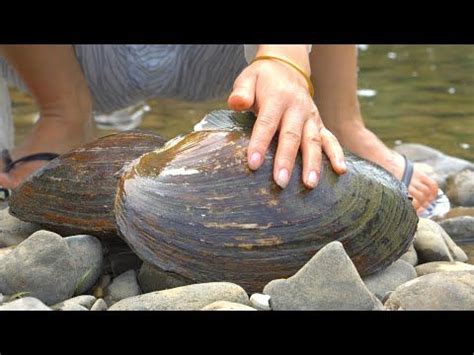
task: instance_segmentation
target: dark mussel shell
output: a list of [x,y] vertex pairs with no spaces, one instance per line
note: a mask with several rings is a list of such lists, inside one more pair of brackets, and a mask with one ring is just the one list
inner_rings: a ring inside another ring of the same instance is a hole
[[413,238],[418,219],[403,185],[385,170],[352,154],[346,153],[348,172],[341,176],[336,175],[324,154],[322,173],[318,186],[312,190],[306,189],[301,181],[301,158],[298,157],[290,183],[283,191],[272,181],[272,168],[276,145],[275,140],[267,153],[263,166],[254,173],[247,168],[246,150],[249,140],[251,126],[234,121],[236,126],[222,124],[222,116],[217,126],[208,123],[223,114],[231,118],[245,118],[226,110],[216,115],[212,115],[196,128],[204,130],[195,132],[169,142],[162,148],[144,155],[132,163],[122,176],[116,201],[116,216],[119,232],[131,247],[141,258],[165,271],[177,274],[193,282],[228,281],[237,283],[250,292],[260,291],[269,280],[289,277],[305,264],[316,252],[329,242],[337,240],[342,243],[360,273],[366,275],[385,268],[405,252]]
[[11,214],[22,220],[37,223],[49,229],[62,234],[73,234],[86,233],[98,236],[112,236],[117,234],[113,208],[120,171],[124,165],[139,157],[143,154],[163,145],[165,141],[161,137],[151,133],[139,131],[128,131],[103,137],[91,143],[80,147],[55,159],[31,176],[15,190],[9,202]]

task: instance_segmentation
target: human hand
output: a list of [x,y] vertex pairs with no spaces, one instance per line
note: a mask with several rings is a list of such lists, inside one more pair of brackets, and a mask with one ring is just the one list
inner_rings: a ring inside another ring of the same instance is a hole
[[[289,183],[297,154],[301,148],[303,163],[302,180],[307,188],[314,188],[318,183],[321,171],[322,151],[327,155],[335,172],[341,174],[346,173],[346,166],[342,149],[336,137],[324,127],[317,108],[308,90],[307,84],[303,76],[290,66],[284,63],[271,60],[261,60],[253,63],[246,68],[235,81],[233,90],[228,100],[230,108],[238,111],[247,110],[253,110],[257,116],[248,148],[247,157],[250,169],[257,170],[263,163],[264,157],[274,135],[279,129],[279,139],[274,164],[273,175],[275,182],[284,189]],[[272,46],[276,47],[301,47],[299,46]]]

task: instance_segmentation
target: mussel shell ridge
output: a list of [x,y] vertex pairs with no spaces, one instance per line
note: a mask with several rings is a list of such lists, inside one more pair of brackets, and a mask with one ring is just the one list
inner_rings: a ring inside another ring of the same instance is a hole
[[113,236],[117,235],[114,210],[114,202],[121,170],[124,165],[139,157],[143,154],[163,145],[164,139],[155,134],[139,131],[130,131],[106,136],[71,151],[50,162],[31,176],[15,190],[9,202],[10,213],[20,219],[39,224],[49,229],[62,234],[76,234],[85,233],[100,236]]
[[118,228],[124,239],[140,257],[166,271],[176,273],[194,282],[225,281],[235,282],[250,292],[260,291],[269,280],[289,277],[305,264],[324,245],[335,240],[341,241],[362,276],[375,272],[389,265],[404,253],[412,240],[418,219],[401,183],[383,169],[354,155],[346,154],[348,172],[341,176],[335,174],[324,155],[320,181],[317,188],[308,191],[301,182],[301,160],[298,156],[289,186],[282,190],[272,180],[272,167],[276,144],[272,144],[261,168],[253,173],[246,165],[246,149],[249,139],[247,131],[214,131],[194,132],[136,160],[122,176],[115,205]]

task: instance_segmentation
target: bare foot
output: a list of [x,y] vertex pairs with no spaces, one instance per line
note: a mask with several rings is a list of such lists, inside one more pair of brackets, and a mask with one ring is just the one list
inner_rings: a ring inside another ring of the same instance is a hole
[[[23,145],[11,151],[12,161],[28,155],[43,152],[62,154],[95,138],[96,133],[94,124],[89,113],[87,112],[88,118],[81,117],[65,120],[60,117],[50,116],[44,118],[40,118],[33,128]],[[18,164],[8,173],[0,173],[0,187],[14,189],[30,175],[38,169],[45,165],[48,161],[33,161]],[[0,171],[4,171],[5,168],[3,162],[0,162]]]
[[[363,126],[360,121],[350,125],[351,127],[346,126],[338,132],[337,130],[333,131],[336,136],[342,145],[352,152],[383,167],[394,175],[397,179],[401,180],[405,167],[405,163],[404,159],[401,155],[387,147],[375,134]],[[413,205],[419,214],[424,211],[437,196],[438,186],[436,182],[428,176],[415,164],[414,168],[414,172],[408,189],[409,195],[413,197]]]

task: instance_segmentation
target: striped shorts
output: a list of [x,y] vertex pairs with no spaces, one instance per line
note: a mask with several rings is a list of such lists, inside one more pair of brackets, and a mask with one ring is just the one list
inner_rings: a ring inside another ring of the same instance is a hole
[[[74,45],[76,55],[90,89],[95,113],[108,113],[125,108],[144,100],[159,98],[175,98],[187,100],[207,100],[219,98],[230,93],[234,80],[247,64],[244,53],[244,45]],[[0,58],[0,75],[10,83],[25,91],[25,86],[17,74],[4,59]]]

